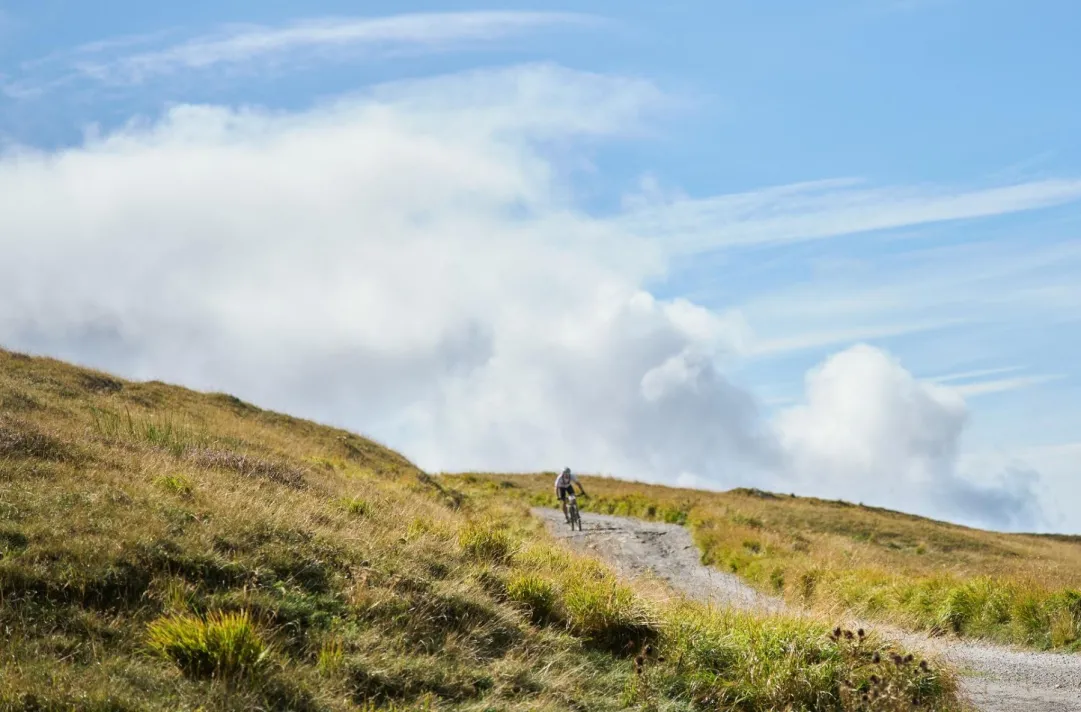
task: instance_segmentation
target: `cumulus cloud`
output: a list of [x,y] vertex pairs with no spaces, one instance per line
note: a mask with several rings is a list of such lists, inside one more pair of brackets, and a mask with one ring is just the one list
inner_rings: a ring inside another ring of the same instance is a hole
[[975,483],[957,474],[958,447],[969,416],[961,391],[943,385],[917,380],[893,356],[867,345],[856,345],[828,359],[806,375],[806,401],[779,414],[776,425],[792,477],[804,491],[979,524],[1022,528],[1034,525],[1041,517],[1032,473],[1006,472],[1000,481],[989,485]]
[[10,344],[151,377],[236,392],[257,402],[356,427],[402,448],[430,469],[470,467],[528,469],[565,463],[641,476],[658,475],[673,468],[713,471],[716,461],[758,457],[753,401],[719,374],[714,360],[737,349],[745,328],[737,316],[714,313],[685,301],[658,301],[638,286],[666,268],[657,247],[577,210],[566,200],[558,173],[535,144],[556,137],[581,139],[633,130],[660,95],[649,84],[540,66],[460,75],[383,87],[301,116],[188,106],[59,154],[11,153],[0,164],[0,242],[7,258],[0,267],[0,337]]
[[589,141],[635,131],[664,98],[649,83],[536,65],[395,84],[298,115],[188,105],[64,151],[10,150],[0,162],[0,343],[140,376],[231,392],[257,403],[361,430],[399,448],[429,469],[533,470],[566,466],[640,479],[709,485],[798,486],[804,490],[1009,525],[1033,516],[1024,477],[982,489],[957,475],[953,463],[967,412],[960,394],[919,382],[882,353],[862,346],[836,356],[809,376],[807,401],[770,422],[761,415],[754,395],[725,376],[725,365],[754,352],[754,333],[738,312],[716,312],[682,299],[658,299],[641,287],[668,269],[664,247],[615,219],[591,216],[576,206],[565,176],[544,151],[554,138],[588,151]]

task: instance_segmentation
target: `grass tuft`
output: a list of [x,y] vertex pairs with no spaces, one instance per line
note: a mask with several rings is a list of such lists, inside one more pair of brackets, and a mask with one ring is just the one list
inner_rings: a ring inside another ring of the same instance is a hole
[[187,498],[192,496],[194,491],[194,487],[190,479],[183,475],[175,475],[168,475],[157,478],[156,483],[165,491],[181,497]]
[[317,668],[322,675],[326,676],[330,676],[335,674],[343,668],[345,660],[343,640],[339,637],[335,636],[329,636],[323,643],[320,649],[317,662]]
[[368,517],[373,513],[374,509],[367,500],[359,497],[346,498],[341,500],[341,506],[350,515],[362,517]]
[[269,650],[246,612],[225,612],[215,611],[204,617],[181,614],[173,614],[154,621],[148,626],[147,644],[151,651],[174,662],[186,674],[195,678],[213,678],[233,679],[255,675],[267,661]]
[[537,574],[528,572],[515,574],[506,584],[506,595],[510,600],[522,605],[535,623],[545,623],[554,620],[559,599],[558,592],[552,581]]
[[208,446],[210,439],[206,433],[170,414],[144,415],[133,415],[130,410],[120,413],[109,409],[92,406],[91,411],[93,427],[97,433],[112,440],[116,440],[143,443],[168,451],[175,457],[179,458],[187,451]]
[[655,637],[657,633],[657,627],[650,611],[631,589],[609,580],[596,581],[588,579],[573,578],[565,584],[563,603],[568,628],[577,635],[602,648],[615,651],[623,650]]
[[516,550],[515,543],[507,531],[490,523],[471,522],[461,528],[458,537],[459,545],[465,555],[478,561],[507,562]]

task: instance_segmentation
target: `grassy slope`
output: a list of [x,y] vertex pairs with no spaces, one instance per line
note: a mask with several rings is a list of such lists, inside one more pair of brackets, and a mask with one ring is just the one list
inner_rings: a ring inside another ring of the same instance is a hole
[[[520,503],[470,497],[444,487],[400,456],[356,435],[261,410],[227,395],[198,393],[159,383],[130,383],[49,360],[0,351],[0,677],[0,710],[255,709],[332,710],[363,709],[561,710],[658,709],[864,709],[862,695],[879,695],[874,708],[906,708],[915,693],[925,709],[955,709],[950,674],[871,658],[879,643],[836,641],[808,622],[723,615],[622,585],[603,565],[554,544]],[[637,661],[634,654],[651,640],[653,655]]]
[[[919,630],[984,637],[1042,648],[1081,649],[1081,542],[1072,537],[1007,534],[982,531],[877,508],[749,490],[714,493],[624,482],[605,478],[583,478],[591,497],[581,500],[584,509],[688,523],[705,562],[737,573],[763,589],[830,612],[845,609]],[[535,504],[555,504],[550,487],[555,474],[514,477],[524,498]],[[447,478],[465,489],[497,476],[466,476]]]

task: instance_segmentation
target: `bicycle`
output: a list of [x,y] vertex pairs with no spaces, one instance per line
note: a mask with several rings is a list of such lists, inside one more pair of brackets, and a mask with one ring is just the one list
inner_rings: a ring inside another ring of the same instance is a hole
[[577,496],[571,491],[567,496],[567,512],[571,529],[573,532],[577,523],[578,531],[582,531],[582,523],[577,502]]

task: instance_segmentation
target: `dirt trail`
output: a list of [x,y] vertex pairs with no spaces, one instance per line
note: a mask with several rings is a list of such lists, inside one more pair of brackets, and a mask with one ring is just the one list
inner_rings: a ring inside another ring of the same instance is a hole
[[[624,576],[656,576],[680,592],[701,601],[767,611],[791,610],[780,600],[755,591],[735,576],[701,565],[697,550],[687,530],[680,526],[582,512],[584,531],[571,532],[558,509],[533,509],[534,514],[545,520],[554,534],[575,546],[593,552],[612,563]],[[962,690],[980,712],[1081,712],[1081,656],[1027,651],[993,645],[911,634],[873,624],[866,627],[876,629],[908,647],[946,660],[962,673]]]

